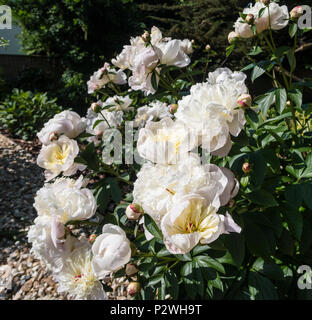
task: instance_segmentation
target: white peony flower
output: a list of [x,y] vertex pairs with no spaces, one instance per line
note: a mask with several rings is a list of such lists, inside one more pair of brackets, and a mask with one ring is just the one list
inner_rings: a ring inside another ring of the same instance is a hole
[[196,194],[189,194],[177,200],[175,204],[169,212],[164,217],[161,222],[161,228],[164,238],[164,243],[169,251],[174,254],[184,254],[190,252],[198,243],[207,244],[214,241],[223,233],[228,233],[228,231],[240,232],[241,228],[237,225],[236,225],[231,216],[227,215],[226,220],[230,221],[231,227],[227,229],[227,223],[225,223],[225,217],[222,215],[217,214],[217,209],[210,204],[207,204],[206,199]]
[[134,122],[134,127],[138,127],[141,128],[145,126],[145,124],[151,121],[155,121],[160,120],[167,117],[173,117],[173,116],[169,111],[168,105],[159,101],[155,101],[147,105],[146,105],[137,109],[137,113]]
[[76,137],[85,130],[85,124],[81,118],[77,113],[72,111],[67,110],[55,115],[54,117],[44,124],[44,126],[41,130],[37,135],[40,141],[45,145],[51,144],[51,135],[54,134],[59,135],[63,134],[71,139]]
[[[28,242],[32,244],[32,252],[36,258],[44,262],[49,269],[58,272],[62,268],[64,263],[64,259],[69,255],[74,248],[80,245],[79,241],[75,238],[69,235],[65,239],[65,234],[62,238],[62,231],[59,224],[57,224],[57,220],[53,220],[51,216],[40,216],[35,219],[35,224],[30,227],[28,234]],[[54,229],[59,228],[58,231]]]
[[144,128],[140,129],[137,145],[138,152],[140,156],[155,163],[170,164],[176,163],[179,158],[184,156],[184,155],[198,146],[198,139],[197,135],[187,128],[183,122],[179,121],[173,121],[169,116],[157,122],[148,122]]
[[100,281],[99,281],[97,277],[92,270],[91,261],[92,260],[90,247],[86,245],[76,249],[65,259],[63,267],[59,273],[55,274],[53,278],[58,284],[58,293],[68,293],[69,297],[70,297],[76,300],[106,300],[107,296]]
[[230,134],[237,136],[242,129],[246,121],[244,115],[244,111],[238,108],[237,101],[241,94],[246,93],[247,89],[244,83],[246,76],[240,72],[236,72],[232,73],[229,69],[218,69],[214,72],[209,74],[208,82],[197,84],[191,87],[190,95],[184,97],[178,102],[179,107],[174,117],[183,122],[191,129],[196,131],[201,141],[202,147],[209,150],[213,155],[226,156],[231,148]]
[[74,159],[75,159],[79,152],[79,148],[77,142],[63,135],[56,141],[54,141],[46,146],[44,144],[38,156],[37,161],[37,165],[47,170],[45,172],[46,180],[48,181],[54,178],[62,172],[63,172],[63,175],[68,176],[75,174],[79,170],[85,170],[86,166],[74,163]]
[[[87,141],[92,142],[97,146],[101,143],[101,137],[104,132],[111,127],[112,128],[120,126],[123,120],[123,111],[113,111],[111,112],[106,110],[102,110],[101,113],[94,113],[90,107],[87,112],[87,115],[85,119],[86,125],[86,132],[95,136],[87,138]],[[101,105],[104,104],[100,101],[96,102]]]
[[182,158],[176,165],[166,165],[145,163],[137,175],[137,179],[134,184],[133,196],[134,198],[133,202],[138,204],[143,207],[144,212],[149,214],[158,224],[162,218],[171,208],[176,198],[192,193],[197,193],[203,197],[216,208],[227,204],[229,200],[237,194],[238,188],[238,183],[231,172],[227,169],[218,167],[212,164],[208,164],[202,165],[198,155],[192,153]]
[[133,110],[133,107],[130,107],[131,104],[133,100],[128,96],[129,95],[123,97],[121,96],[116,95],[112,97],[109,97],[106,101],[102,103],[102,108],[104,108],[109,111],[129,111]]
[[103,226],[102,233],[100,236],[98,236],[92,246],[92,251],[93,255],[92,262],[92,269],[95,275],[101,280],[104,276],[108,274],[116,271],[130,261],[131,256],[131,252],[130,243],[126,236],[125,232],[119,227],[115,225],[111,224],[107,224]]
[[100,89],[110,82],[121,85],[126,83],[126,78],[127,80],[126,74],[121,70],[116,71],[114,68],[111,68],[109,63],[105,63],[103,67],[98,70],[91,76],[89,81],[87,82],[88,88],[88,93],[90,94],[99,89]]
[[81,176],[77,181],[67,178],[57,178],[54,183],[47,183],[39,190],[37,192],[35,199],[34,206],[39,216],[57,217],[59,222],[65,224],[69,221],[74,220],[86,220],[94,216],[97,208],[96,201],[91,190],[82,187],[84,183]]
[[[256,2],[254,6],[247,7],[243,10],[243,14],[252,14],[254,17],[254,24],[256,27],[257,33],[260,33],[264,31],[269,29],[276,30],[280,30],[287,26],[289,22],[289,14],[287,6],[279,6],[276,2],[271,2],[268,7],[264,4],[260,2]],[[236,33],[242,38],[250,38],[254,36],[250,24],[246,23],[240,16],[234,25]],[[264,10],[263,14],[259,18],[259,13],[263,8]]]
[[[151,78],[154,69],[158,72],[162,71],[158,67],[162,64],[180,67],[185,67],[190,63],[190,59],[187,54],[192,52],[191,42],[186,39],[182,41],[169,38],[163,38],[161,32],[157,27],[152,27],[150,35],[150,43],[146,42],[147,38],[145,37],[136,37],[130,39],[130,45],[124,46],[122,52],[114,59],[112,59],[112,63],[122,69],[128,69],[132,71],[132,75],[128,81],[130,87],[134,90],[142,90],[146,95],[155,93],[155,90],[152,85]],[[156,83],[159,81],[158,76],[156,76]]]

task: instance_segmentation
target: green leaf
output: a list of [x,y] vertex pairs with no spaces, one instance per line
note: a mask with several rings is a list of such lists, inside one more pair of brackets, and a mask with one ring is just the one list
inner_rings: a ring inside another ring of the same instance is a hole
[[166,288],[167,286],[168,290],[168,291],[172,297],[173,300],[177,300],[179,295],[179,288],[177,276],[172,270],[170,270],[165,273]]
[[225,272],[223,265],[216,260],[210,257],[205,255],[200,255],[202,256],[198,256],[194,257],[194,261],[196,261],[200,267],[210,267],[224,274]]
[[151,83],[154,90],[156,91],[158,90],[157,79],[156,74],[157,73],[153,72],[151,78]]
[[226,48],[226,57],[229,57],[233,51],[235,47],[235,44],[233,44],[229,46]]
[[153,286],[157,284],[161,281],[162,281],[163,277],[164,277],[163,274],[159,274],[161,275],[155,275],[150,277],[148,281],[148,284],[149,286]]
[[247,194],[246,193],[247,198],[251,200],[254,203],[263,206],[267,207],[271,207],[278,206],[278,203],[272,194],[267,191],[263,189],[260,189]]
[[292,185],[286,186],[285,191],[285,197],[287,204],[291,207],[295,208],[299,208],[303,200],[303,193],[301,187],[301,185],[297,184]]
[[290,22],[289,30],[289,34],[292,39],[295,35],[298,29],[298,25],[297,24],[292,22],[291,24]]
[[235,264],[238,268],[242,265],[245,255],[245,244],[243,235],[236,233],[231,233],[228,235],[224,235],[222,241],[224,245],[229,252]]
[[257,272],[250,272],[248,278],[248,285],[252,300],[278,300],[279,297],[275,288],[271,281],[265,277],[264,277]]
[[146,228],[155,238],[160,239],[162,240],[163,238],[162,234],[160,230],[155,222],[148,214],[144,214],[144,224]]
[[275,92],[276,102],[276,106],[279,113],[280,114],[282,113],[286,106],[287,100],[287,93],[285,89],[277,89]]
[[288,96],[291,101],[299,108],[301,107],[302,103],[302,93],[299,89],[295,89],[288,93]]
[[113,201],[118,204],[120,202],[122,198],[122,194],[119,186],[115,178],[107,178],[106,181],[110,188],[110,191]]
[[304,183],[306,184],[302,184],[301,187],[303,194],[302,193],[303,199],[305,203],[309,209],[312,209],[312,184],[310,183]]
[[266,71],[271,69],[274,65],[276,63],[269,60],[267,61],[261,61],[258,63],[257,63],[252,72],[251,77],[251,81],[253,82],[258,78],[263,75]]
[[93,142],[87,145],[85,149],[81,152],[80,156],[87,164],[90,169],[97,171],[99,168],[99,164],[95,147]]
[[296,239],[300,240],[303,228],[303,220],[302,215],[299,211],[298,209],[293,208],[289,207],[285,207],[284,209],[283,207],[283,214],[286,220],[288,226],[291,232],[296,238]]
[[252,50],[248,53],[250,54],[248,55],[255,56],[263,52],[262,48],[259,46],[253,46]]
[[273,90],[257,98],[255,101],[259,106],[262,112],[264,117],[266,117],[268,111],[270,107],[274,102],[275,96],[275,90]]
[[209,248],[209,246],[207,245],[200,245],[200,244],[196,246],[192,251],[192,256],[194,256],[199,255],[199,254],[204,252],[208,250]]
[[181,273],[182,279],[184,283],[185,288],[188,295],[188,298],[194,299],[196,295],[197,290],[196,285],[194,282],[193,271],[193,263],[191,262],[186,262],[181,269]]
[[99,188],[95,198],[99,209],[102,211],[105,211],[108,204],[109,198],[109,194],[110,194],[108,190],[106,185],[104,185]]

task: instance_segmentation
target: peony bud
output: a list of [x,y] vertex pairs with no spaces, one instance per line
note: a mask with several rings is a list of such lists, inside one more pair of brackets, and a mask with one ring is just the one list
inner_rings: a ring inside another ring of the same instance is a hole
[[127,289],[127,293],[132,296],[138,294],[140,291],[141,287],[139,282],[132,282],[128,285]]
[[92,103],[91,105],[91,109],[94,113],[98,113],[101,112],[101,108],[102,109],[100,105],[97,103]]
[[208,43],[205,47],[205,51],[208,52],[211,50],[211,47]]
[[258,2],[262,3],[267,6],[270,4],[270,0],[259,0]]
[[141,36],[144,42],[150,42],[151,40],[151,39],[150,35],[148,31],[145,31],[142,36]]
[[95,234],[91,234],[88,239],[89,243],[93,244],[93,243],[97,237],[97,235]]
[[251,170],[251,166],[250,163],[247,162],[243,164],[242,169],[243,172],[248,174],[248,172],[249,174]]
[[193,45],[195,44],[195,40],[193,38],[191,41],[192,46]]
[[132,276],[133,276],[140,270],[136,267],[138,266],[134,263],[128,263],[126,266],[126,274],[131,277]]
[[247,94],[244,94],[242,95],[238,98],[237,103],[240,108],[250,108],[252,104],[252,99],[251,95]]
[[245,22],[249,24],[250,25],[252,25],[254,23],[255,19],[253,14],[248,14],[245,19]]
[[239,35],[234,31],[233,31],[229,33],[228,38],[228,42],[231,44],[235,42],[239,37]]
[[296,20],[303,15],[303,8],[301,6],[297,6],[291,10],[290,15],[291,20]]
[[178,109],[178,105],[176,104],[173,104],[169,105],[169,112],[172,114],[176,113]]
[[126,208],[126,215],[129,220],[135,220],[139,219],[144,212],[143,208],[140,205],[133,203]]
[[288,107],[291,107],[292,106],[292,102],[288,100],[286,103],[287,108]]
[[49,140],[52,141],[54,141],[58,139],[58,134],[56,132],[52,132],[49,136]]

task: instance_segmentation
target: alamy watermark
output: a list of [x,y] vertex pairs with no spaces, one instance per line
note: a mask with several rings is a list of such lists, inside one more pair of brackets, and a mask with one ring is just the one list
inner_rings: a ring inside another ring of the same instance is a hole
[[6,5],[1,5],[0,8],[0,30],[7,29],[12,29],[12,12],[10,7]]
[[302,274],[299,278],[297,282],[298,288],[302,290],[307,289],[311,290],[312,288],[312,271],[310,266],[306,265],[302,265],[298,268],[297,272],[300,274]]
[[298,20],[298,27],[301,29],[305,29],[312,28],[312,11],[311,7],[306,5],[303,5],[301,6],[303,10],[303,14]]

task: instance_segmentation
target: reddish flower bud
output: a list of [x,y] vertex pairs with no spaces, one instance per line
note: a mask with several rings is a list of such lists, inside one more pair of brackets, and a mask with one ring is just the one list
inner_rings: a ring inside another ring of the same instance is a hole
[[303,15],[303,8],[301,6],[297,6],[291,10],[290,15],[291,20],[296,20]]
[[95,234],[91,234],[88,239],[89,243],[92,243],[90,244],[94,243],[94,242],[97,237],[97,235]]
[[250,163],[247,162],[243,164],[242,169],[243,172],[248,174],[248,172],[249,174],[251,170],[251,166]]
[[211,50],[211,47],[208,43],[205,47],[205,51],[207,51],[207,52]]
[[132,296],[138,294],[140,291],[141,287],[139,282],[132,282],[128,285],[127,289],[127,293]]
[[126,215],[129,220],[135,220],[139,219],[144,212],[143,208],[140,205],[133,203],[126,208]]
[[253,14],[248,14],[245,19],[246,22],[251,25],[254,23],[255,19]]
[[96,113],[99,113],[100,112],[102,108],[101,107],[98,103],[92,103],[91,106],[91,110]]
[[237,101],[238,106],[242,108],[250,108],[252,104],[252,99],[251,95],[248,94],[244,94],[240,96]]
[[178,109],[178,105],[176,104],[173,104],[169,105],[169,112],[172,114],[176,113]]

